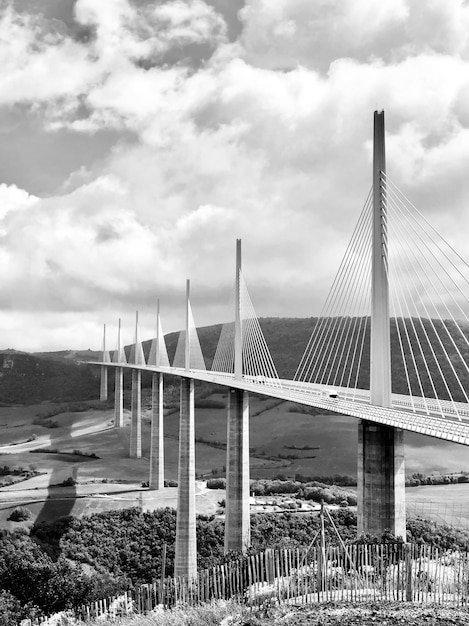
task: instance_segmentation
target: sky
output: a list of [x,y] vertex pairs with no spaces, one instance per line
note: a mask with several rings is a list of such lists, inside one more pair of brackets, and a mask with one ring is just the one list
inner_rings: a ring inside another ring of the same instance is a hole
[[371,185],[373,110],[385,109],[388,175],[464,257],[469,229],[469,4],[463,0],[205,0],[112,0],[0,0],[0,347],[23,350],[100,349],[103,323],[107,323],[109,348],[115,347],[117,319],[122,318],[125,343],[133,341],[134,313],[138,308],[142,338],[154,336],[156,301],[160,298],[163,328],[168,333],[184,325],[185,280],[190,277],[193,313],[198,326],[230,320],[236,238],[242,238],[244,275],[258,316],[318,316]]

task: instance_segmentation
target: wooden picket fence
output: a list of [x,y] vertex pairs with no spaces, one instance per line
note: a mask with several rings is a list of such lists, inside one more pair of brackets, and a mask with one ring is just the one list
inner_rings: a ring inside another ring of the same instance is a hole
[[104,599],[75,610],[75,617],[87,620],[103,615],[114,617],[186,605],[195,605],[212,601],[233,599],[251,606],[270,604],[307,604],[334,601],[392,601],[430,603],[458,607],[469,605],[469,553],[457,551],[442,551],[427,545],[397,544],[357,545],[325,548],[270,550],[200,571],[194,579],[170,578],[141,585],[119,597]]

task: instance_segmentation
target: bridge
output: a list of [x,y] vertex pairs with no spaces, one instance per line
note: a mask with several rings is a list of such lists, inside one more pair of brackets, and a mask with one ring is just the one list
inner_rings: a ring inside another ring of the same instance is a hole
[[210,371],[206,368],[191,307],[189,280],[186,286],[186,329],[181,332],[172,365],[168,358],[158,306],[156,317],[156,334],[146,361],[139,336],[137,312],[134,341],[128,360],[122,344],[120,319],[116,349],[111,355],[107,348],[105,326],[101,367],[101,400],[107,399],[108,371],[115,371],[115,428],[123,427],[123,369],[132,370],[130,457],[141,457],[141,372],[152,371],[152,415],[149,489],[162,489],[164,480],[163,380],[166,373],[180,378],[179,461],[175,575],[192,576],[196,570],[194,380],[223,385],[229,389],[227,412],[227,473],[225,531],[225,550],[246,550],[250,541],[249,480],[249,393],[257,393],[358,418],[358,531],[381,535],[386,528],[405,539],[406,530],[405,509],[404,431],[414,432],[469,446],[469,320],[467,313],[468,266],[455,250],[447,244],[386,173],[384,112],[374,112],[373,161],[373,184],[328,297],[292,381],[279,377],[260,326],[242,272],[241,241],[237,239],[233,311],[235,319],[223,326]]

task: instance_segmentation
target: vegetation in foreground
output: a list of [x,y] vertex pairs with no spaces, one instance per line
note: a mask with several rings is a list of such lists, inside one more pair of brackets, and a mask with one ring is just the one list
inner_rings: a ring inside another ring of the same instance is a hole
[[[13,623],[24,617],[47,614],[89,603],[96,599],[116,595],[136,584],[150,582],[161,576],[163,544],[167,546],[165,575],[173,575],[176,512],[171,509],[163,509],[150,513],[143,513],[137,508],[101,513],[78,519],[72,517],[36,524],[28,535],[25,530],[14,533],[3,532],[0,543],[0,614],[15,615],[15,619],[5,623]],[[257,552],[269,548],[283,548],[309,545],[321,524],[317,516],[287,512],[283,515],[257,514],[252,517],[252,551]],[[236,554],[223,555],[224,524],[219,520],[200,515],[197,521],[198,567],[203,569],[237,557]],[[469,549],[469,534],[422,520],[408,520],[408,541],[433,545],[443,550]],[[356,514],[348,509],[340,509],[331,513],[343,539],[349,543],[356,541]],[[361,537],[360,542],[396,542],[395,538],[388,534],[381,538]],[[337,545],[338,539],[333,530],[326,525],[327,541],[330,545]]]

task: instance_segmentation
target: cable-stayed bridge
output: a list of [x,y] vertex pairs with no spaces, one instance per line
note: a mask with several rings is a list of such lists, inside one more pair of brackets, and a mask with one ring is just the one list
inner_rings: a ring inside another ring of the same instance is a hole
[[227,481],[225,549],[245,549],[249,542],[249,392],[254,392],[355,417],[359,422],[358,477],[358,531],[380,534],[386,529],[405,537],[404,434],[407,430],[469,446],[469,285],[469,267],[456,251],[444,240],[386,173],[383,111],[374,113],[373,184],[324,306],[292,380],[279,378],[242,274],[240,239],[237,243],[232,321],[223,325],[211,368],[207,369],[199,341],[190,300],[190,284],[187,280],[185,329],[180,334],[173,362],[169,362],[158,306],[156,332],[147,361],[144,356],[136,318],[134,342],[128,360],[123,348],[119,321],[117,348],[111,356],[103,339],[101,399],[106,398],[108,369],[115,370],[115,427],[123,426],[122,385],[124,368],[132,369],[132,407],[130,457],[141,457],[141,420],[140,413],[141,371],[153,371],[150,488],[162,489],[164,472],[163,421],[163,376],[168,373],[181,378],[178,519],[176,545],[176,574],[194,574],[196,566],[195,533],[194,379],[229,387],[227,430]]

